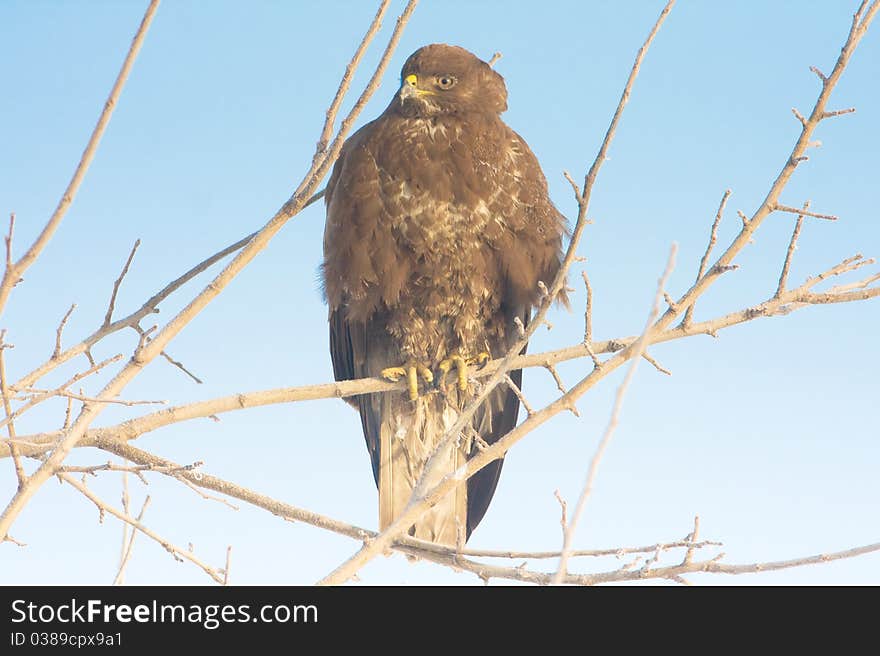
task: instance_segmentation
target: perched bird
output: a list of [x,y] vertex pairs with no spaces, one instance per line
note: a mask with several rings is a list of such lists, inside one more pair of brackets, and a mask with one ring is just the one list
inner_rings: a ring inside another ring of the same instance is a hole
[[[518,340],[517,318],[525,325],[541,295],[539,281],[549,286],[559,271],[566,221],[549,199],[546,181],[537,160],[525,141],[499,117],[508,108],[505,80],[485,62],[461,47],[435,43],[419,49],[405,61],[400,88],[382,114],[352,135],[343,146],[325,191],[326,219],[322,273],[325,296],[329,306],[330,347],[336,381],[376,376],[407,379],[407,391],[358,395],[348,400],[359,412],[379,494],[379,526],[384,529],[402,513],[421,478],[427,460],[475,392],[467,368],[504,355]],[[408,532],[418,538],[460,547],[483,518],[498,483],[503,460],[495,460],[429,510]],[[421,483],[419,491],[427,491],[443,477],[461,466],[485,444],[493,444],[516,425],[520,401],[507,385],[499,385],[479,408],[469,426],[438,452],[439,464]],[[522,371],[513,371],[510,378],[520,386]]]

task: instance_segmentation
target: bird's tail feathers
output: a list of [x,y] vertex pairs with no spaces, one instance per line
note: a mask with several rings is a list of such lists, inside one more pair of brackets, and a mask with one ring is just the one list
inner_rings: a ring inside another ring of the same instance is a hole
[[[447,474],[458,471],[466,462],[470,447],[469,441],[463,437],[450,441],[441,451],[431,456],[459,415],[451,400],[439,394],[430,394],[413,401],[403,399],[401,395],[385,394],[383,402],[389,405],[382,414],[379,478],[379,518],[380,530],[384,530],[406,509],[413,498],[419,498],[433,488]],[[467,537],[467,486],[463,479],[457,487],[421,516],[409,531],[411,536],[452,547],[462,547]]]

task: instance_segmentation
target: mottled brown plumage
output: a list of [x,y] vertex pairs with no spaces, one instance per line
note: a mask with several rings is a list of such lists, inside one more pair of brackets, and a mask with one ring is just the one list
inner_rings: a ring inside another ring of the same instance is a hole
[[[460,47],[433,44],[417,50],[403,66],[401,88],[382,115],[356,132],[344,146],[327,185],[323,278],[330,314],[330,344],[336,380],[376,376],[387,367],[418,361],[433,370],[448,356],[487,353],[501,357],[517,339],[516,317],[526,322],[540,294],[538,281],[551,282],[559,269],[564,220],[548,198],[546,182],[536,158],[523,139],[499,118],[508,105],[504,79],[484,62]],[[420,397],[413,402],[403,393],[361,395],[352,401],[359,412],[380,496],[380,524],[383,528],[402,511],[430,453],[474,392],[451,386],[423,386]],[[461,544],[481,520],[497,485],[501,460],[487,467],[426,514],[411,532],[419,537],[449,544]],[[470,429],[444,455],[447,474],[477,451],[474,432],[491,445],[515,426],[519,407],[517,397],[503,385],[495,390],[475,415]],[[519,384],[521,371],[512,374]]]

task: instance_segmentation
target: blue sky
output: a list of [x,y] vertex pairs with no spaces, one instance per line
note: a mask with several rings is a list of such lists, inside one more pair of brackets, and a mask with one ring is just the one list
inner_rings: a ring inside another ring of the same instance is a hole
[[[50,246],[13,294],[1,322],[15,348],[6,355],[10,378],[16,378],[50,354],[58,321],[73,301],[79,304],[65,331],[69,344],[100,324],[113,281],[136,238],[143,241],[116,307],[127,313],[191,265],[259,227],[285,201],[307,169],[328,103],[375,9],[373,2],[167,2],[163,3],[82,189]],[[727,563],[783,559],[877,542],[880,456],[877,410],[880,302],[814,308],[651,349],[673,377],[641,367],[627,397],[621,423],[608,450],[576,541],[578,548],[629,546],[681,538],[699,513],[704,538],[723,541]],[[857,2],[714,3],[680,0],[649,53],[594,193],[590,225],[580,248],[593,284],[595,339],[632,335],[641,328],[670,245],[680,245],[669,291],[680,294],[692,282],[721,193],[733,189],[719,245],[736,234],[739,210],[754,212],[788,155],[800,128],[789,108],[809,111],[819,89],[810,64],[831,71]],[[562,170],[581,177],[595,156],[637,50],[663,5],[656,1],[515,3],[425,0],[416,11],[380,89],[361,115],[359,125],[381,113],[396,88],[399,68],[410,52],[432,41],[459,44],[487,59],[497,50],[509,93],[508,123],[524,136],[541,161],[557,206],[572,218],[576,208]],[[17,212],[16,248],[30,242],[50,215],[80,156],[147,3],[7,0],[0,4],[0,213]],[[196,386],[163,360],[152,363],[122,396],[184,403],[238,392],[331,381],[325,310],[317,284],[324,208],[318,203],[291,221],[263,253],[168,348],[206,382]],[[168,427],[139,439],[138,446],[183,463],[204,460],[204,470],[283,500],[360,526],[376,526],[376,495],[357,415],[337,400],[256,409]],[[880,146],[880,38],[873,26],[833,95],[832,108],[856,106],[858,113],[824,122],[815,135],[823,144],[795,174],[781,201],[839,215],[839,222],[807,221],[790,275],[794,283],[856,253],[880,256],[876,195]],[[354,541],[244,507],[237,512],[154,475],[148,488],[131,481],[135,506],[149,492],[148,526],[219,567],[233,544],[233,583],[313,583],[358,548]],[[582,419],[560,415],[522,442],[509,454],[496,496],[470,547],[551,550],[561,544],[556,488],[573,504],[610,411],[618,374],[579,401]],[[0,583],[108,583],[114,577],[122,529],[112,518],[99,525],[94,507],[77,493],[50,480],[17,521],[11,534],[29,546],[0,545]],[[700,320],[762,301],[773,293],[794,217],[774,214],[738,259],[741,268],[716,284],[696,308]],[[748,577],[693,576],[696,583],[880,583],[880,554],[823,566]],[[206,583],[206,576],[140,536],[126,579],[131,583]],[[474,576],[383,556],[361,571],[365,583],[480,583]],[[572,312],[554,311],[552,331],[538,331],[530,352],[570,345],[581,339],[583,294],[578,288]],[[545,371],[527,371],[524,386],[533,406],[553,399],[555,388]],[[56,425],[57,404],[20,421],[20,434]],[[394,24],[390,15],[354,84],[363,86]],[[167,319],[208,281],[202,277],[164,305],[159,320]],[[89,485],[115,504],[121,491],[117,475],[103,475]],[[103,358],[132,346],[133,335],[120,335],[95,350]],[[0,500],[9,499],[16,483],[10,464],[0,466]],[[586,362],[569,362],[559,369],[570,384],[585,374]],[[109,424],[142,411],[110,408],[96,424]],[[95,465],[107,456],[78,450],[70,462]],[[614,559],[582,567],[591,572],[621,566]]]

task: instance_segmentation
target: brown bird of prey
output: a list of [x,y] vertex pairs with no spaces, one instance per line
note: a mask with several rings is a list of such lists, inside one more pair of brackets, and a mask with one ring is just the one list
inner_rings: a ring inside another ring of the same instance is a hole
[[[549,286],[559,271],[565,220],[549,199],[546,181],[536,158],[524,140],[499,118],[508,107],[504,78],[469,51],[455,46],[436,44],[419,48],[403,65],[400,89],[380,116],[357,131],[345,142],[326,188],[323,283],[329,310],[330,346],[336,381],[378,376],[407,380],[407,390],[356,396],[348,401],[359,411],[379,496],[379,526],[384,529],[402,513],[416,488],[425,492],[486,445],[496,442],[516,425],[520,401],[508,386],[501,385],[485,400],[462,433],[447,440],[428,476],[421,480],[425,464],[475,392],[467,368],[504,355],[519,338],[518,318],[524,325],[542,294],[539,281]],[[409,530],[411,536],[460,547],[483,518],[498,483],[503,460],[495,460],[431,508]],[[522,371],[513,371],[510,378],[520,386]]]

